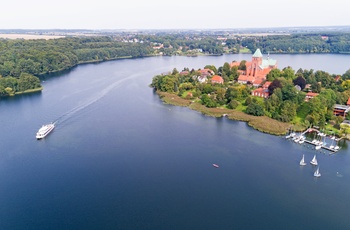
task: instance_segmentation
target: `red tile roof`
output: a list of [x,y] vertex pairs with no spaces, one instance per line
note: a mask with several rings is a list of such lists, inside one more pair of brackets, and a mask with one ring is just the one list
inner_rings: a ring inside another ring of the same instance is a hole
[[262,87],[266,89],[269,87],[272,82],[268,81],[266,81],[263,85]]
[[308,97],[314,97],[320,95],[317,93],[309,92],[305,95]]
[[349,105],[350,105],[350,96],[346,104]]
[[217,75],[216,75],[212,77],[211,80],[212,83],[218,83],[222,84],[224,81],[222,77]]

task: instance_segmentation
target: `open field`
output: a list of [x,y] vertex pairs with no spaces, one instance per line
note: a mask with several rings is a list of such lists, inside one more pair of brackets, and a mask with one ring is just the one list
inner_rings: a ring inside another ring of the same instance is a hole
[[0,34],[0,38],[13,39],[23,39],[27,40],[34,39],[46,39],[44,40],[52,39],[61,38],[66,36],[52,35],[44,35],[26,34]]

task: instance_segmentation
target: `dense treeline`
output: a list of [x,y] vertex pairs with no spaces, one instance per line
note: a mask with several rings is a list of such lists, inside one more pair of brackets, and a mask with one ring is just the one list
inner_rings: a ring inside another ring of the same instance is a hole
[[47,40],[0,40],[0,76],[5,77],[10,76],[15,77],[19,77],[21,73],[25,72],[34,75],[39,75],[70,68],[83,62],[109,60],[121,57],[143,57],[152,53],[152,49],[148,46],[138,43],[124,43],[115,41],[109,37],[85,37],[83,38],[66,38]]
[[154,35],[141,35],[135,36],[142,41],[146,41],[153,44],[163,44],[164,48],[160,50],[166,55],[188,54],[192,51],[201,50],[201,54],[202,53],[213,55],[220,55],[224,53],[224,47],[221,42],[217,40],[217,36],[209,35],[202,35],[180,34],[158,34]]
[[[166,92],[174,93],[184,98],[198,102],[210,108],[219,107],[238,110],[256,116],[266,116],[284,122],[288,122],[299,125],[303,127],[315,126],[324,127],[328,124],[332,124],[332,128],[340,128],[340,124],[344,118],[333,116],[333,108],[335,104],[345,104],[350,96],[350,70],[345,73],[341,76],[335,76],[323,71],[304,70],[300,69],[296,71],[289,67],[282,69],[274,69],[268,74],[267,79],[272,82],[269,87],[270,95],[267,99],[259,97],[251,96],[251,92],[255,89],[252,85],[242,85],[233,80],[236,75],[237,69],[235,68],[227,69],[228,63],[226,63],[214,73],[225,77],[228,81],[223,84],[212,84],[209,79],[205,84],[198,81],[199,71],[185,68],[186,72],[179,73],[175,68],[170,74],[164,75],[158,75],[153,78],[151,86],[158,90]],[[319,93],[319,95],[307,101],[305,97],[308,91]],[[217,69],[210,66],[206,66],[206,68]]]
[[[47,40],[0,40],[0,96],[5,96],[12,95],[17,92],[35,88],[40,88],[40,81],[36,76],[52,72],[68,69],[80,63],[95,61],[100,61],[114,59],[124,57],[143,57],[152,54],[152,48],[148,45],[137,43],[126,43],[118,42],[109,37],[85,37],[83,38],[66,38]],[[25,84],[22,82],[27,79]],[[28,84],[29,81],[33,84]]]
[[332,34],[303,34],[271,36],[256,37],[252,37],[241,39],[241,45],[250,49],[251,50],[255,50],[259,47],[262,52],[266,53],[270,52],[271,53],[350,53],[350,34],[344,34],[338,33]]
[[137,35],[136,38],[149,42],[162,44],[165,46],[161,51],[167,55],[172,55],[179,54],[179,48],[182,48],[182,53],[192,50],[201,49],[203,53],[212,54],[234,53],[238,53],[242,47],[245,47],[252,51],[260,48],[263,53],[346,53],[350,53],[350,33],[324,33],[314,34],[297,33],[299,34],[281,35],[255,36],[238,35],[238,34],[233,36],[228,34],[217,35],[203,34],[198,34],[194,35],[190,34],[167,34],[145,35]]

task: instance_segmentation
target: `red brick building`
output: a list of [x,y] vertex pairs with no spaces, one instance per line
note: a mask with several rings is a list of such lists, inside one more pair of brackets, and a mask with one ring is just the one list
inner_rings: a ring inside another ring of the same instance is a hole
[[[253,55],[252,57],[252,61],[246,61],[245,66],[246,64],[246,70],[245,72],[241,72],[240,76],[238,78],[238,82],[244,84],[250,83],[257,87],[258,86],[263,82],[266,80],[266,75],[273,69],[277,68],[277,61],[268,57],[267,59],[264,59],[260,49],[257,49]],[[232,62],[230,67],[235,66],[239,66],[239,62]]]

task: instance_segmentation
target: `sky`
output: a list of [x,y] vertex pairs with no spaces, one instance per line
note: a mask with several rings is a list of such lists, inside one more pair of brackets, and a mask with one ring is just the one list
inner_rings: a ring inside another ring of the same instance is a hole
[[350,1],[342,0],[253,0],[206,0],[178,0],[174,1],[158,0],[94,0],[61,0],[57,1],[39,0],[4,0],[5,2],[1,4],[0,29],[94,29],[98,30],[109,29],[219,29],[283,27],[324,26],[339,26],[350,25]]

